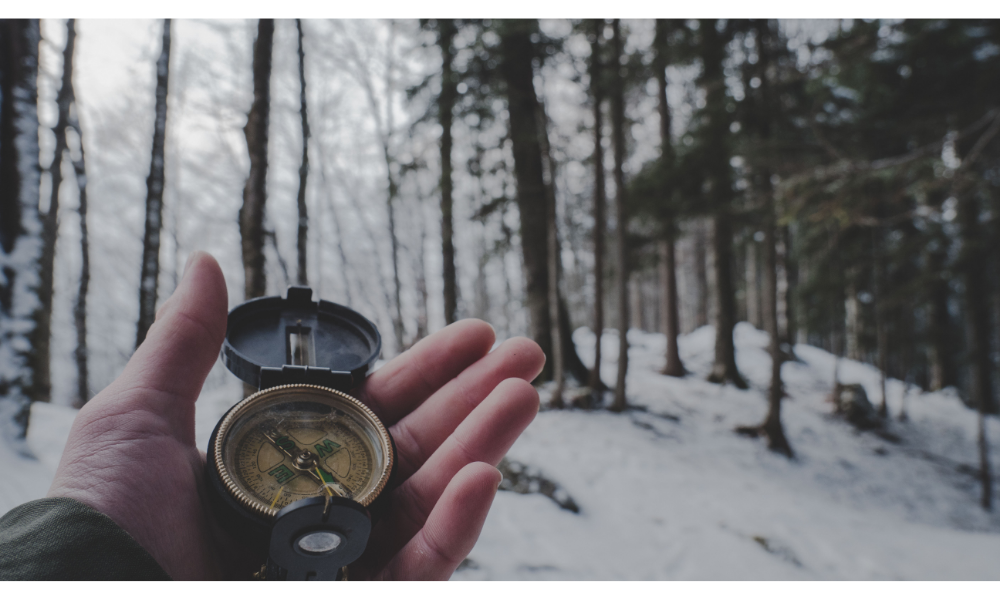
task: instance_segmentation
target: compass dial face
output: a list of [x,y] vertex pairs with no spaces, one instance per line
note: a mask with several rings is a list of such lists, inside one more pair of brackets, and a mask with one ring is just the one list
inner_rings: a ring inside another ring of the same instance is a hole
[[228,492],[250,510],[264,516],[273,516],[286,505],[303,498],[327,495],[346,497],[366,506],[374,500],[386,485],[393,463],[392,447],[387,431],[374,414],[358,400],[335,390],[311,385],[291,385],[267,389],[245,399],[222,420],[213,449],[215,466]]

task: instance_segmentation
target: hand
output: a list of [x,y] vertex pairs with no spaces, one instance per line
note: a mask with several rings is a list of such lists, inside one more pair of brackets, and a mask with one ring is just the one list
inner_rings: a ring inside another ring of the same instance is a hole
[[[174,579],[246,579],[262,558],[241,556],[240,545],[216,525],[204,491],[205,454],[195,446],[194,410],[202,385],[218,356],[225,333],[228,301],[224,279],[216,261],[205,253],[192,254],[177,290],[162,306],[146,338],[117,379],[83,407],[75,420],[48,496],[74,498],[106,514],[134,537]],[[354,394],[367,404],[391,431],[397,447],[398,467],[386,514],[374,528],[365,555],[350,567],[351,578],[406,579],[446,579],[474,546],[501,478],[495,466],[538,411],[538,395],[529,383],[544,365],[544,356],[535,342],[521,338],[509,339],[491,353],[494,331],[482,321],[464,320],[429,336],[375,372]]]

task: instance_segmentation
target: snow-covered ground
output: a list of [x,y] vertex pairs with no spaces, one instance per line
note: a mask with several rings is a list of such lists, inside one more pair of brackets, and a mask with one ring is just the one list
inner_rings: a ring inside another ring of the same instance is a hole
[[[902,382],[889,380],[889,410],[895,418],[905,404],[908,422],[892,421],[885,435],[858,431],[835,416],[825,398],[831,386],[834,357],[814,347],[797,345],[798,362],[785,363],[782,373],[789,396],[783,405],[784,427],[797,456],[793,461],[766,450],[764,442],[734,435],[734,427],[762,421],[770,369],[766,335],[743,322],[736,328],[737,364],[752,386],[748,392],[704,382],[712,360],[714,333],[708,326],[680,338],[681,356],[691,374],[682,379],[659,376],[665,341],[662,335],[630,331],[629,403],[645,409],[616,414],[601,411],[542,411],[507,455],[558,483],[580,507],[578,515],[562,509],[545,495],[502,492],[497,497],[478,544],[454,579],[689,579],[1000,579],[1000,514],[985,512],[978,506],[976,416],[950,391],[924,394],[912,386],[904,399]],[[35,405],[27,445],[38,460],[21,457],[0,443],[0,512],[45,493],[75,411],[57,406]],[[213,373],[214,389],[199,400],[198,439],[203,447],[218,417],[240,394],[234,377]],[[880,400],[877,371],[869,365],[844,360],[841,365],[841,381],[862,383],[874,405]],[[603,337],[603,379],[614,382],[618,347],[616,331],[608,330]],[[574,335],[584,362],[592,361],[594,334],[583,328]],[[1000,421],[989,418],[993,465],[1000,465]]]

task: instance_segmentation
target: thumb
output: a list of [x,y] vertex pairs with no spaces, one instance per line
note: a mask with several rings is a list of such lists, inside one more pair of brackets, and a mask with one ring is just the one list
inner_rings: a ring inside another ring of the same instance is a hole
[[143,342],[135,352],[119,378],[108,387],[117,401],[138,404],[124,408],[146,410],[169,421],[180,418],[193,429],[193,405],[217,357],[225,335],[228,303],[225,281],[220,267],[212,255],[196,251],[189,260],[184,275],[176,290],[160,309]]

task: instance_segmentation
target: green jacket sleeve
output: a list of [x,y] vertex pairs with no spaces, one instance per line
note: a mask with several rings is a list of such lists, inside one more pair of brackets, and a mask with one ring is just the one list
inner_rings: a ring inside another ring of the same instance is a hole
[[0,517],[0,580],[163,580],[169,578],[152,556],[108,516],[80,502],[66,498],[46,498],[22,504]]

